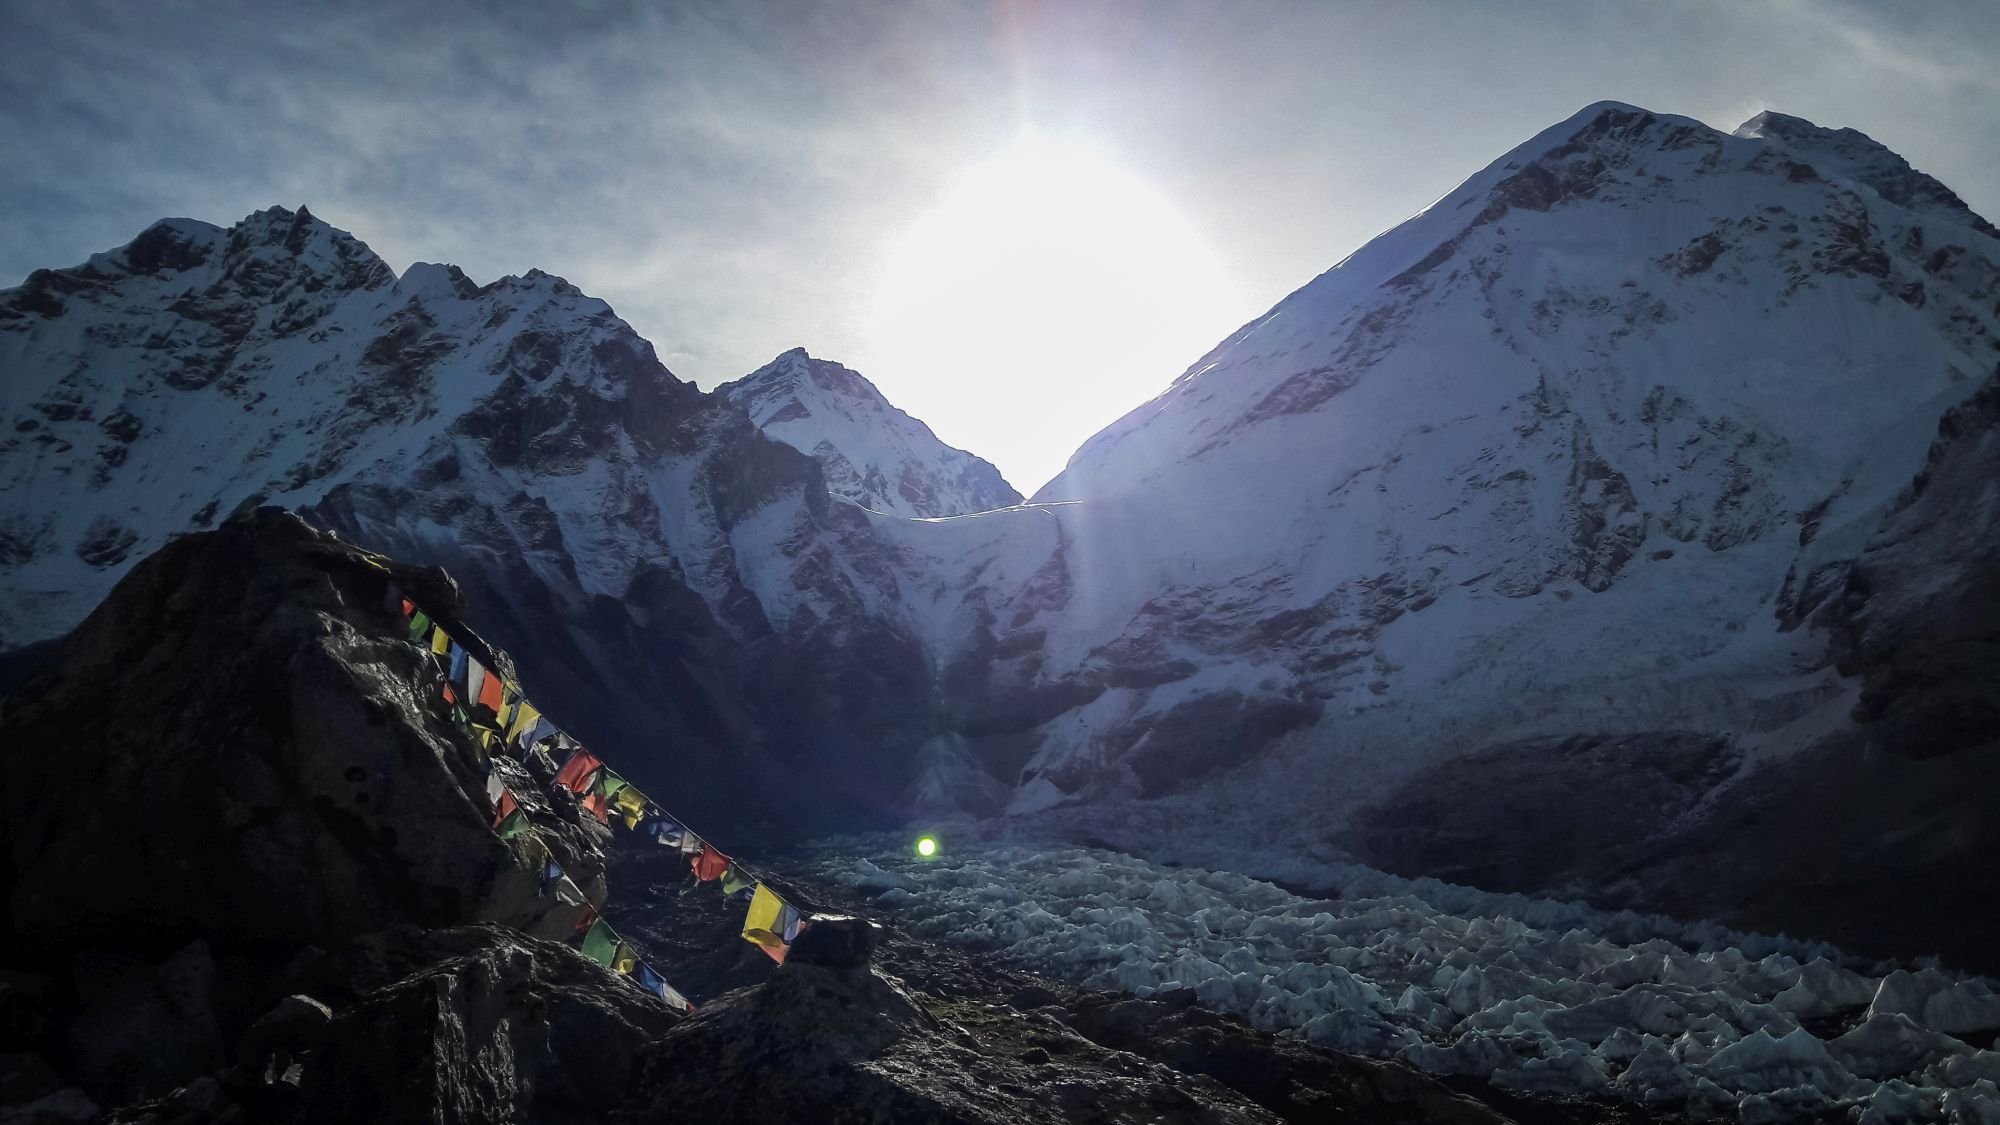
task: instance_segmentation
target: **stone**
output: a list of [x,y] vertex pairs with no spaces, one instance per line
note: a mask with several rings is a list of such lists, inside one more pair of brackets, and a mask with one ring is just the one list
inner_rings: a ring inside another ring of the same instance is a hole
[[[390,587],[411,591],[437,614],[455,611],[456,590],[438,573],[377,564],[354,547],[291,516],[267,511],[174,541],[134,569],[34,678],[8,699],[9,783],[0,794],[0,830],[12,872],[8,912],[23,953],[55,968],[77,949],[114,948],[157,957],[199,936],[219,949],[328,947],[400,922],[443,927],[486,918],[549,936],[566,936],[579,910],[538,895],[539,867],[522,840],[503,842],[490,831],[482,755],[435,704],[429,655],[410,641]],[[581,883],[602,871],[601,830],[522,792],[540,837]],[[511,666],[456,622],[453,629],[487,665]]]
[[882,929],[879,924],[862,919],[840,916],[815,916],[794,941],[787,955],[787,964],[806,965],[850,969],[868,966],[872,952],[880,940]]

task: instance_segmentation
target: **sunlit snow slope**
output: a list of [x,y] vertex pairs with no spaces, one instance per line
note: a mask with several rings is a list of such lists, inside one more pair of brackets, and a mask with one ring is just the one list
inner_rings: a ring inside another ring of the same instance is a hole
[[1022,498],[989,462],[939,441],[928,426],[889,403],[867,379],[840,364],[811,357],[802,349],[793,349],[744,378],[718,387],[716,392],[748,412],[762,433],[813,456],[820,464],[830,492],[870,510],[899,516],[938,517],[980,512],[1018,504]]
[[1093,438],[1011,523],[1006,551],[1040,551],[1046,569],[1009,564],[1022,585],[978,584],[983,711],[1033,728],[990,756],[1026,761],[1017,809],[1087,793],[1169,791],[1297,732],[1359,792],[1463,739],[1674,727],[1762,733],[1845,704],[1824,634],[1794,628],[1820,603],[1922,465],[1943,413],[1982,385],[2000,357],[2000,239],[1947,190],[1867,138],[1766,114],[1734,134],[1608,102],[1593,106],[1522,145],[1234,334],[1157,396]]

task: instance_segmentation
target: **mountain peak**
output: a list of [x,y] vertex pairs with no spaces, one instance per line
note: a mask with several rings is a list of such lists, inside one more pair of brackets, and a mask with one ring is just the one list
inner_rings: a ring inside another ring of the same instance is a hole
[[1942,208],[1986,235],[2000,238],[2000,231],[1972,212],[1966,203],[1940,181],[1913,168],[1903,157],[1861,131],[1850,128],[1827,129],[1803,118],[1766,110],[1747,120],[1734,131],[1734,137],[1777,143],[1822,173],[1848,179],[1867,186],[1889,202],[1911,209]]
[[1021,497],[989,462],[941,442],[926,424],[894,406],[869,379],[839,363],[812,357],[802,346],[787,350],[751,374],[717,388],[715,392],[746,411],[762,433],[818,459],[830,491],[869,509],[887,514],[930,518],[990,510],[1020,503]]

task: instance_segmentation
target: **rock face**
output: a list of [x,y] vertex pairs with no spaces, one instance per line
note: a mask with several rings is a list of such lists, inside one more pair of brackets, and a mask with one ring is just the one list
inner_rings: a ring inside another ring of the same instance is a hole
[[[140,565],[60,647],[54,665],[6,700],[8,784],[0,808],[6,828],[8,917],[17,950],[61,960],[99,945],[162,956],[196,938],[227,947],[324,945],[400,923],[440,927],[483,918],[550,935],[566,935],[577,911],[537,895],[538,867],[491,832],[483,762],[434,709],[420,649],[403,637],[399,610],[385,600],[393,580],[450,614],[456,593],[435,573],[375,566],[355,550],[287,515],[266,515],[179,540]],[[564,867],[602,895],[600,839],[575,821],[544,809],[536,818]]]
[[838,363],[812,358],[802,349],[793,349],[745,378],[718,387],[716,392],[748,413],[761,433],[810,455],[818,462],[830,493],[874,511],[892,515],[933,518],[980,512],[1019,504],[1022,498],[989,462],[940,442],[926,424],[891,405],[867,379]]
[[437,932],[396,934],[370,942],[358,954],[387,957],[395,972],[359,977],[366,990],[333,1021],[306,1068],[295,1119],[302,1122],[596,1120],[618,1103],[633,1076],[641,1044],[672,1029],[683,1018],[652,997],[569,949],[485,925]]

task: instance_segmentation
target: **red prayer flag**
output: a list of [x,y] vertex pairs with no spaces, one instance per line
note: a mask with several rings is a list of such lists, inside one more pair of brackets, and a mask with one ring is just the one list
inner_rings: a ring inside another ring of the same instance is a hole
[[576,927],[572,935],[573,937],[588,930],[597,921],[597,913],[594,907],[586,902]]
[[503,705],[503,684],[500,678],[489,669],[483,683],[477,702],[489,708],[498,716]]
[[690,867],[697,881],[704,882],[719,879],[729,866],[730,858],[704,841],[703,848],[690,859]]
[[457,704],[458,699],[451,685],[448,683],[442,687],[442,696],[447,703]]
[[497,829],[507,816],[517,809],[518,805],[511,791],[504,789],[496,806],[496,812],[491,826]]
[[406,597],[401,599],[401,606],[403,614],[406,618],[412,616],[416,609],[415,603]]
[[591,787],[593,774],[604,764],[587,750],[580,747],[564,765],[556,776],[556,782],[582,797]]
[[593,792],[582,800],[581,804],[584,809],[592,814],[601,824],[608,824],[609,818],[609,802],[604,796]]

